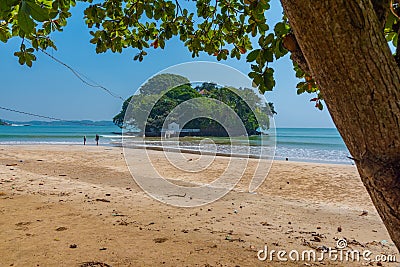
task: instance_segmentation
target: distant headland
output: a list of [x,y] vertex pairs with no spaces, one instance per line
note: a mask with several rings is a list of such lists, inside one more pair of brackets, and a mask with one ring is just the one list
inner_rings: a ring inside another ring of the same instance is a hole
[[23,121],[25,122],[19,121],[9,121],[1,120],[0,118],[0,126],[73,126],[80,125],[101,126],[108,126],[113,127],[114,123],[111,121],[101,121],[83,120],[69,121],[71,120],[59,121]]

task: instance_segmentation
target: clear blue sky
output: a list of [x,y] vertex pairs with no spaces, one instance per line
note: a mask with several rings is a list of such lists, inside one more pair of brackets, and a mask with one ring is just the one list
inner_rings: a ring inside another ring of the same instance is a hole
[[[41,53],[37,52],[37,59],[32,68],[19,65],[18,59],[12,54],[19,49],[20,40],[12,40],[5,44],[0,42],[0,106],[68,120],[79,120],[83,119],[98,120],[109,120],[121,110],[121,101],[112,97],[103,91],[86,86],[80,81],[67,69]],[[103,54],[96,54],[94,45],[89,43],[90,38],[89,31],[84,23],[83,16],[84,3],[73,9],[73,15],[64,31],[53,35],[59,51],[49,51],[55,56],[68,64],[98,83],[112,90],[122,97],[128,97],[133,94],[142,83],[159,71],[176,64],[192,61],[216,61],[214,57],[203,54],[198,58],[193,59],[187,49],[176,39],[170,41],[164,50],[149,49],[149,55],[145,57],[143,62],[133,61],[133,57],[137,52],[133,49],[129,49],[120,54],[107,53]],[[268,101],[273,102],[278,113],[275,118],[276,127],[335,127],[326,109],[322,112],[315,109],[309,99],[315,96],[307,95],[297,96],[295,87],[298,81],[295,77],[289,57],[287,56],[272,65],[275,69],[277,85],[274,91],[266,94]],[[250,66],[243,57],[240,61],[230,59],[221,63],[231,66],[246,74],[250,71]],[[0,110],[0,119],[21,121],[36,120],[36,118]],[[271,25],[281,17],[282,11],[278,1],[271,1],[272,7],[269,19]]]

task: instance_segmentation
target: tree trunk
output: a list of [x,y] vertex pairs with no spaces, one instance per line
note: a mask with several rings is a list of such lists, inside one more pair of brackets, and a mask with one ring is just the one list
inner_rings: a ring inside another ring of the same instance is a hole
[[371,0],[281,0],[284,9],[312,75],[317,81],[329,111],[337,128],[355,161],[362,180],[395,245],[400,251],[400,70],[396,63],[382,32],[382,25],[374,11]]

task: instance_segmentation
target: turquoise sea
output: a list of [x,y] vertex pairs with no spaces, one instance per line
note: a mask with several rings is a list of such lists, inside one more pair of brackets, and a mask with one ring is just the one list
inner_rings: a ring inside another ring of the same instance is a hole
[[350,155],[343,141],[336,128],[278,128],[276,132],[277,134],[277,147],[275,157],[277,159],[283,159],[287,158],[292,161],[320,162],[325,163],[348,164],[353,164],[353,161],[348,158]]
[[[275,158],[283,160],[287,158],[291,161],[299,161],[344,164],[352,164],[352,160],[348,159],[349,153],[340,136],[335,128],[276,128],[277,140],[277,145]],[[0,144],[60,144],[81,145],[83,142],[83,136],[87,136],[87,145],[95,145],[94,137],[97,133],[100,137],[100,145],[113,145],[121,140],[119,135],[120,129],[108,123],[104,126],[78,125],[58,126],[50,125],[12,126],[0,126]]]

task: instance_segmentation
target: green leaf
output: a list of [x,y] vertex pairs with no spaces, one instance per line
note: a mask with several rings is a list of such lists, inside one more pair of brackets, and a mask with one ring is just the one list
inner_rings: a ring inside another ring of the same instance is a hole
[[274,39],[274,35],[272,33],[270,34],[266,37],[264,42],[266,46],[272,43]]
[[268,24],[262,23],[260,24],[258,24],[259,30],[264,32],[268,30],[269,28]]
[[285,23],[284,22],[280,22],[276,24],[274,30],[276,36],[281,36],[287,34],[290,30],[289,26]]
[[0,41],[4,42],[5,44],[11,36],[10,35],[8,28],[0,28]]
[[252,51],[247,55],[247,59],[246,57],[247,62],[253,62],[258,57],[261,50],[259,49],[257,49]]
[[20,27],[24,32],[25,34],[29,34],[32,33],[35,26],[34,22],[30,17],[28,12],[29,12],[28,8],[25,1],[23,1],[20,5],[19,11],[18,14],[18,23]]
[[30,67],[32,67],[32,61],[29,59],[26,60],[26,65]]
[[258,65],[256,65],[252,64],[251,67],[252,70],[256,72],[261,72],[261,70]]
[[298,88],[297,93],[297,95],[299,95],[305,92],[305,89],[303,88]]
[[264,80],[264,84],[266,92],[267,91],[271,91],[275,85],[275,81],[273,76],[274,72],[275,71],[271,68],[267,68],[263,76]]
[[20,65],[23,65],[25,62],[25,58],[23,56],[19,56],[19,60],[18,60]]
[[273,53],[269,50],[264,50],[263,57],[267,62],[273,62]]
[[261,84],[262,80],[262,76],[260,75],[256,75],[253,80],[254,83],[258,86]]
[[49,13],[47,9],[45,8],[40,7],[39,5],[34,2],[26,1],[26,4],[29,8],[30,14],[32,18],[40,22],[42,22],[48,20],[49,20]]
[[251,78],[253,79],[259,74],[255,72],[251,72],[247,75]]

